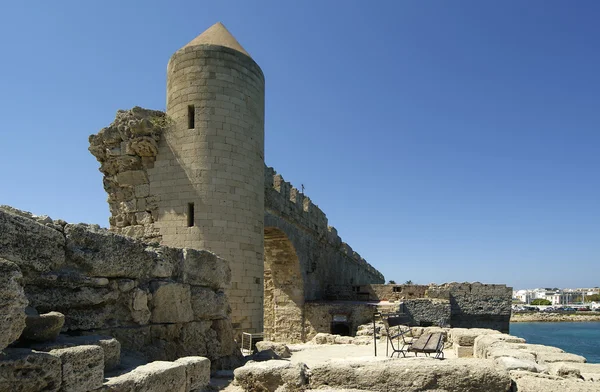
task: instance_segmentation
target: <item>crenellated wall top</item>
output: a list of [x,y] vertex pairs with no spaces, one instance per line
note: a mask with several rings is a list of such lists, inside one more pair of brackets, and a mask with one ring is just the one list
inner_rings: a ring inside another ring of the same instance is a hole
[[298,189],[292,186],[290,182],[285,181],[282,175],[277,173],[272,167],[265,166],[265,209],[272,211],[307,231],[322,241],[326,241],[352,261],[360,265],[374,275],[384,281],[384,276],[364,259],[359,253],[353,250],[351,246],[342,241],[335,227],[329,226],[327,217],[323,211]]

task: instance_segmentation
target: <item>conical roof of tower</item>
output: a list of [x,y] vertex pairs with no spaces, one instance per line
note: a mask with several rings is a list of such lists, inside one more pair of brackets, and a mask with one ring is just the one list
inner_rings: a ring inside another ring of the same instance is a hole
[[203,45],[216,45],[226,47],[240,52],[250,57],[251,57],[221,22],[217,22],[183,47]]

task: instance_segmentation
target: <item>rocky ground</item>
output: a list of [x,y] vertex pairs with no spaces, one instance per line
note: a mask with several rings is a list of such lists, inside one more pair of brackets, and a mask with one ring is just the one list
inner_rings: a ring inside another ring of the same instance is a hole
[[575,322],[596,321],[600,321],[600,312],[590,312],[568,313],[553,313],[535,312],[533,313],[512,313],[510,321],[513,322]]
[[[494,392],[522,392],[573,391],[577,392],[600,391],[600,364],[587,364],[585,358],[554,347],[528,344],[523,339],[489,330],[471,329],[446,329],[445,360],[438,360],[421,356],[416,358],[411,354],[406,357],[390,358],[385,356],[385,340],[381,339],[377,346],[379,355],[375,357],[373,344],[335,344],[335,337],[321,337],[322,344],[317,344],[315,340],[308,344],[286,346],[282,344],[264,342],[260,352],[249,360],[246,365],[227,374],[222,373],[211,380],[211,388],[228,392],[257,391],[328,391],[365,392],[369,391]],[[425,329],[416,333],[428,333]],[[275,353],[282,354],[280,358]]]

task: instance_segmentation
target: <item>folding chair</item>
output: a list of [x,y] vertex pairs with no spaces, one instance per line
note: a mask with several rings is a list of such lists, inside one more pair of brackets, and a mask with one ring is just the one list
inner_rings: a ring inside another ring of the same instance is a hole
[[393,357],[394,353],[398,353],[398,358],[401,352],[404,358],[408,349],[412,343],[412,337],[409,337],[411,331],[409,325],[410,318],[403,314],[390,314],[388,315],[384,315],[383,320],[387,335],[386,352],[386,357],[388,354],[390,344],[392,349],[391,357]]

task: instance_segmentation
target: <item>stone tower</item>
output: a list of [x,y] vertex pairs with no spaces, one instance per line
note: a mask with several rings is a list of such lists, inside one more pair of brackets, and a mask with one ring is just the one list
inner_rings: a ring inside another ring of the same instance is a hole
[[237,331],[262,332],[262,320],[264,259],[264,76],[261,69],[221,23],[217,23],[176,52],[170,59],[167,69],[167,114],[172,122],[160,143],[157,158],[149,179],[151,194],[159,196],[159,211],[155,226],[159,230],[164,245],[209,250],[229,261],[232,272],[232,283],[227,293],[231,304],[233,328]]

